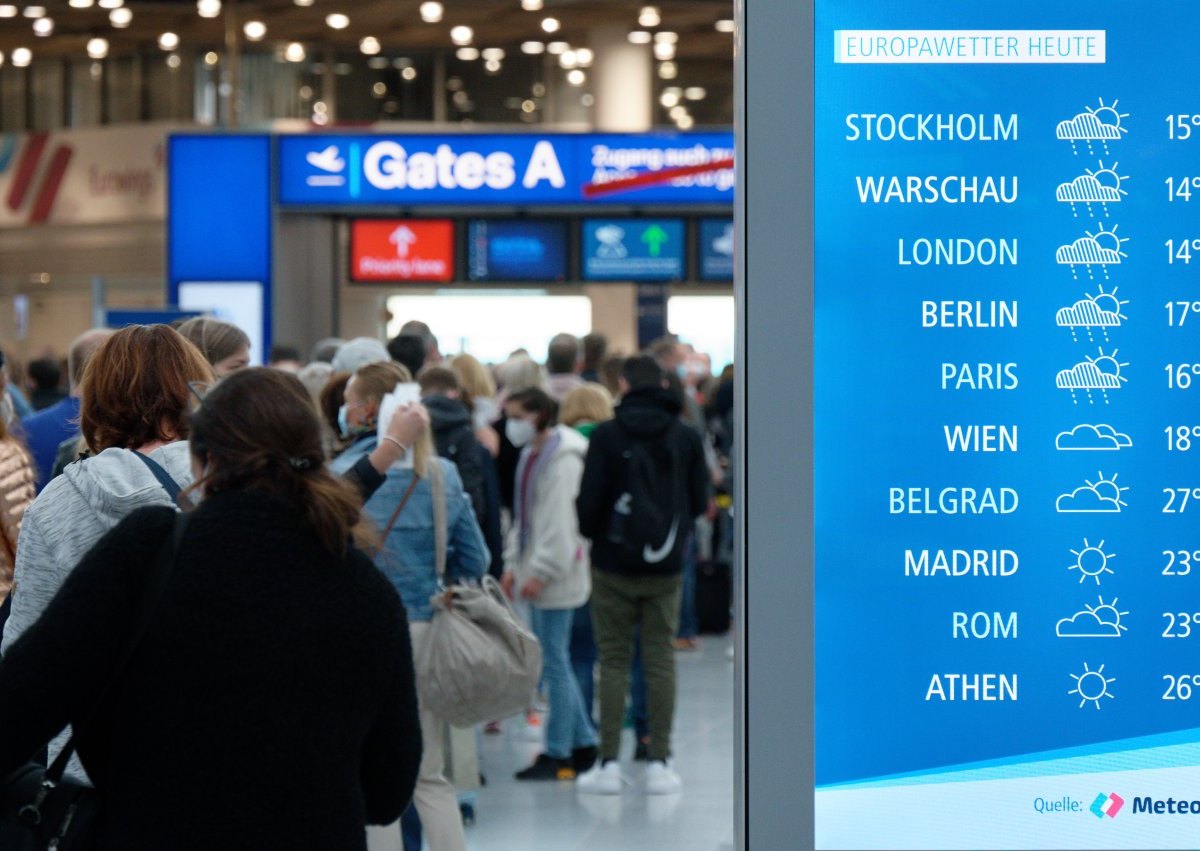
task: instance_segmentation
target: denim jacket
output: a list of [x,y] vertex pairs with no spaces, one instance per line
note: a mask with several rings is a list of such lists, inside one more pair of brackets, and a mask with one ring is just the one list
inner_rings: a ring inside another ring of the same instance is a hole
[[[434,526],[432,495],[428,480],[422,479],[417,485],[375,559],[377,565],[391,581],[401,596],[410,622],[427,622],[433,617],[430,599],[437,591]],[[431,459],[442,466],[446,485],[447,513],[447,550],[446,583],[479,579],[487,569],[490,555],[455,466],[445,459]],[[380,533],[384,529],[412,480],[414,473],[411,469],[391,469],[384,483],[365,504],[364,511]],[[334,460],[330,465],[333,472],[339,474],[352,467],[358,459],[374,450],[377,440],[372,436],[359,440]]]

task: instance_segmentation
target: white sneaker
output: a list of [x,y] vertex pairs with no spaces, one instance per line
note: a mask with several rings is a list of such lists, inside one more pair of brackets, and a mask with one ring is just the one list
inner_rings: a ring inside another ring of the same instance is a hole
[[653,795],[665,795],[677,793],[682,790],[682,781],[680,777],[669,764],[661,761],[652,761],[647,766],[645,774],[646,780],[646,793]]
[[616,795],[621,794],[623,781],[619,764],[615,759],[602,765],[599,761],[589,770],[576,778],[576,788],[579,792],[587,794]]

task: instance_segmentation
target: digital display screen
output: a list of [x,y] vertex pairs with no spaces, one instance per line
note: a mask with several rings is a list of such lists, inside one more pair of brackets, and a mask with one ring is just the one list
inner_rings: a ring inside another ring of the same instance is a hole
[[734,273],[734,224],[732,219],[702,219],[699,224],[700,279],[706,281],[731,281]]
[[566,222],[480,219],[468,223],[468,271],[470,280],[480,282],[496,281],[513,282],[528,281],[547,282],[564,281],[568,276],[568,235]]
[[1176,3],[1042,2],[962,4],[959,0],[817,0],[815,162],[816,848],[1195,848],[1200,830],[1200,274],[1200,102],[1192,83],[1200,69],[1200,6]]
[[583,222],[583,279],[593,281],[672,281],[685,278],[685,229],[682,219],[588,219]]
[[448,282],[455,279],[455,227],[451,220],[369,219],[353,221],[351,225],[351,279],[360,282]]

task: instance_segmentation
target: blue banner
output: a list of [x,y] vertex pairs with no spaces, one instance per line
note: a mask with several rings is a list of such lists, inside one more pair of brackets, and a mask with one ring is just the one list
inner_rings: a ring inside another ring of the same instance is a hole
[[729,132],[665,135],[415,135],[405,136],[316,134],[278,138],[279,200],[280,204],[331,207],[348,205],[495,204],[723,204],[733,203],[733,137]]

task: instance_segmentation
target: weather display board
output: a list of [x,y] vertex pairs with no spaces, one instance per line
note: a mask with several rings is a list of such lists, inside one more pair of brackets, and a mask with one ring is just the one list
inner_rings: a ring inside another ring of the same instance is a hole
[[1028,3],[933,0],[817,0],[815,41],[816,847],[822,848],[1196,848],[1200,838],[1200,94],[1193,82],[1200,76],[1200,3],[1057,0]]

